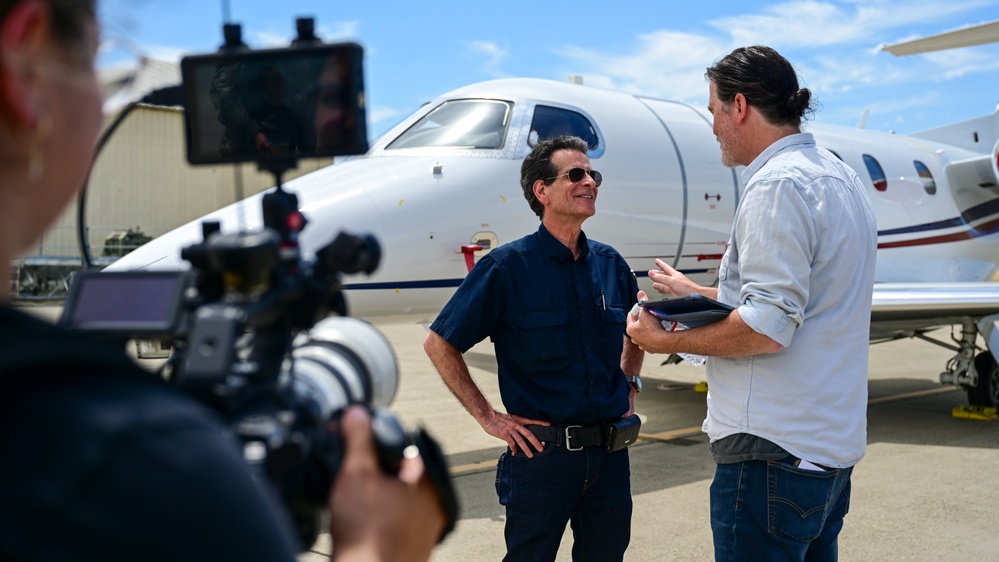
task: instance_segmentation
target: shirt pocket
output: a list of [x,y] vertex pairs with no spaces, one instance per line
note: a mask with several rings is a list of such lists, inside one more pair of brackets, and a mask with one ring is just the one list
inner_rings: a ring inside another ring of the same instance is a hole
[[625,324],[626,318],[626,313],[625,308],[608,306],[606,309],[601,310],[601,318],[605,323],[614,324]]
[[521,352],[527,358],[539,361],[553,361],[565,359],[569,354],[568,327],[568,311],[563,308],[554,310],[523,312],[516,314],[516,322],[521,331],[519,335]]
[[623,337],[625,332],[627,311],[623,308],[614,307],[608,306],[607,308],[600,311],[600,321],[599,326],[602,343],[611,354],[615,355],[619,355],[623,346]]

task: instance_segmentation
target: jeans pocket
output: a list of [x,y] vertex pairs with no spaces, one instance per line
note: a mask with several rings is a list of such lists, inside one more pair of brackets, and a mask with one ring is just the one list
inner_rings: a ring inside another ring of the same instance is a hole
[[838,471],[817,472],[798,469],[790,465],[777,462],[768,462],[768,531],[775,536],[799,542],[808,542],[817,538],[821,533],[827,516]]
[[509,502],[511,486],[511,479],[508,460],[509,460],[508,452],[504,452],[499,458],[496,471],[495,484],[496,491],[500,504],[506,506]]
[[[550,460],[557,447],[554,442],[546,442],[541,451],[534,452],[530,459],[523,452],[511,456],[509,448],[500,456],[497,466],[495,482],[497,496],[501,505],[509,507],[512,496],[516,493],[519,497],[529,492],[525,492],[524,483],[539,480],[544,481],[546,472],[557,466],[557,460]],[[519,490],[514,491],[515,480]]]

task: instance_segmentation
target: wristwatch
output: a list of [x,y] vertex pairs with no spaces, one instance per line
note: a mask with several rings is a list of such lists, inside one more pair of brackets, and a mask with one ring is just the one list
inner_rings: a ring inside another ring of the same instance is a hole
[[630,384],[635,387],[637,393],[642,391],[642,381],[640,375],[625,375],[626,381]]

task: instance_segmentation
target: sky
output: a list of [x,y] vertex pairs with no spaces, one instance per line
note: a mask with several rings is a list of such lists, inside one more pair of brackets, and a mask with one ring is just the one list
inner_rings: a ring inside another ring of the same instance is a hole
[[999,101],[999,43],[897,58],[879,47],[999,19],[999,0],[801,0],[746,2],[719,0],[692,2],[661,0],[577,1],[507,0],[500,2],[382,0],[284,0],[98,0],[104,42],[97,64],[105,69],[144,56],[175,61],[186,55],[210,53],[222,44],[222,27],[225,22],[241,24],[244,41],[253,48],[285,46],[295,35],[295,18],[314,17],[318,36],[326,42],[355,41],[363,46],[369,137],[374,138],[435,97],[470,83],[505,77],[530,77],[563,81],[578,74],[586,85],[705,105],[709,94],[703,71],[734,48],[757,44],[769,45],[789,59],[798,71],[801,86],[809,88],[819,104],[814,121],[856,127],[867,110],[866,129],[906,134],[994,113]]

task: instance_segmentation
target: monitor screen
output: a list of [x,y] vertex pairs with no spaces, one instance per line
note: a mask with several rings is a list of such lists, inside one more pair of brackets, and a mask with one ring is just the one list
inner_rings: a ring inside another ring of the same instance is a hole
[[170,334],[176,329],[182,306],[183,290],[186,285],[186,274],[182,272],[85,272],[75,274],[59,324],[70,328],[126,334]]
[[352,43],[341,43],[262,50],[227,52],[186,57],[181,62],[183,82],[188,161],[193,164],[253,161],[262,162],[365,153],[368,148],[365,115],[361,47]]

